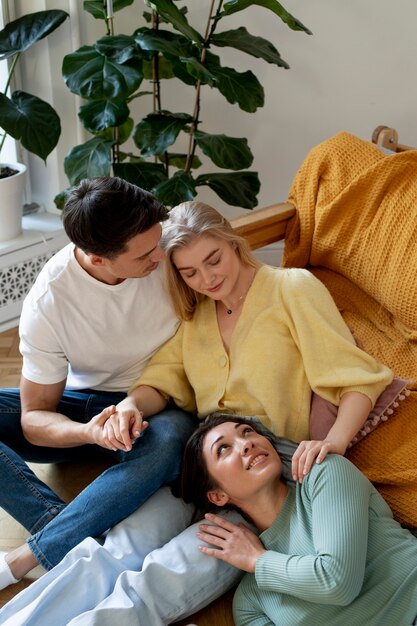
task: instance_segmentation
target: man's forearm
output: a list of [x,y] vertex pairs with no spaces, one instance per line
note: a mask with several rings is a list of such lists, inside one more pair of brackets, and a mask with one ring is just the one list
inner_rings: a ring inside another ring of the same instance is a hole
[[62,414],[50,411],[42,410],[33,410],[25,413],[22,417],[22,424],[23,432],[27,440],[34,445],[61,448],[67,448],[80,446],[85,444],[92,443],[86,425],[73,421]]
[[81,424],[71,420],[63,414],[56,411],[65,389],[65,380],[49,385],[35,383],[22,376],[20,383],[20,391],[22,411],[21,422],[24,435],[30,443],[41,446],[63,448],[79,446],[90,442],[87,424]]

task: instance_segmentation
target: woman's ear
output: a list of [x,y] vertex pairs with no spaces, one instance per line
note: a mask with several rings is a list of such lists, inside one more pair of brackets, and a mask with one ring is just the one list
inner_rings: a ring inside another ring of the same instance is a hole
[[226,504],[230,502],[230,497],[223,491],[219,489],[215,489],[208,492],[207,493],[207,497],[210,502],[215,505],[219,507],[225,506]]

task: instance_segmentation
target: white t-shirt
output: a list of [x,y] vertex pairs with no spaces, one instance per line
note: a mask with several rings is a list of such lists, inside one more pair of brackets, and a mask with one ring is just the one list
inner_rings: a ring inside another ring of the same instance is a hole
[[151,356],[176,332],[178,322],[163,285],[162,267],[143,278],[127,279],[116,285],[108,285],[93,278],[79,265],[74,255],[74,246],[72,242],[56,254],[45,265],[24,301],[20,322],[20,350],[23,356],[23,376],[30,381],[40,384],[52,384],[67,379],[66,387],[72,389],[83,389],[90,388],[107,391],[126,391],[138,377]]

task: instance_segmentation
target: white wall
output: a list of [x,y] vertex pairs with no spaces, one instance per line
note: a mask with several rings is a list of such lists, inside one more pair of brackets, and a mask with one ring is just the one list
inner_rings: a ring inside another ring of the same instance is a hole
[[[284,6],[314,32],[312,36],[290,30],[269,11],[256,6],[225,19],[221,25],[221,31],[243,25],[253,34],[269,39],[292,68],[287,71],[232,50],[218,48],[223,63],[241,71],[252,69],[265,88],[266,105],[253,115],[227,103],[217,90],[204,87],[202,101],[203,129],[209,132],[223,132],[233,136],[246,136],[255,156],[253,169],[259,172],[261,183],[259,206],[265,206],[286,198],[291,181],[308,150],[321,141],[341,130],[346,130],[368,140],[377,125],[384,124],[398,128],[401,142],[417,146],[417,85],[416,74],[417,52],[417,4],[416,0],[293,0],[285,0]],[[44,65],[33,68],[32,78],[37,81],[36,74],[45,75],[45,68],[54,73],[54,104],[62,116],[64,131],[55,159],[48,159],[48,170],[39,168],[34,183],[38,194],[46,192],[48,204],[52,205],[52,188],[66,182],[62,172],[63,155],[77,142],[77,131],[74,112],[74,99],[57,75],[63,50],[71,47],[71,37],[76,41],[79,26],[82,43],[92,43],[100,32],[99,23],[81,10],[81,23],[65,24],[53,36],[53,52],[49,67]],[[193,90],[173,80],[163,95],[163,106],[174,111],[190,111]],[[143,23],[141,16],[144,7],[143,0],[136,0],[123,19],[116,14],[116,32],[130,33]],[[198,29],[203,29],[209,4],[203,0],[188,0],[189,20]],[[39,2],[49,8],[82,5],[81,1],[16,0],[16,5],[24,11],[34,10]],[[202,190],[198,198],[211,202],[230,217],[245,211],[224,205],[213,192]],[[136,115],[137,120],[150,109],[147,108]]]
[[291,31],[269,12],[257,6],[229,18],[238,26],[246,12],[245,24],[249,31],[267,38],[274,43],[291,68],[288,72],[255,59],[249,64],[264,86],[266,94],[266,106],[254,114],[246,114],[222,102],[212,93],[203,111],[208,121],[213,123],[214,130],[222,119],[229,132],[247,136],[255,156],[254,168],[259,172],[262,184],[258,205],[263,206],[285,199],[293,177],[309,149],[326,138],[342,130],[346,130],[364,138],[370,138],[373,130],[379,123],[397,127],[403,142],[417,146],[417,83],[416,79],[417,39],[415,35],[417,22],[417,3],[413,0],[398,0],[395,4],[389,0],[298,0],[283,3],[287,8],[313,31],[313,36]]

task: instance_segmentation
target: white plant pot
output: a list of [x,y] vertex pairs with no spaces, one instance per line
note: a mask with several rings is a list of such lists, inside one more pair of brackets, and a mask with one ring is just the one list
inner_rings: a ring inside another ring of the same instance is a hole
[[22,231],[22,220],[24,196],[26,177],[26,166],[19,163],[9,164],[2,164],[19,171],[12,176],[0,179],[0,243],[18,237]]

